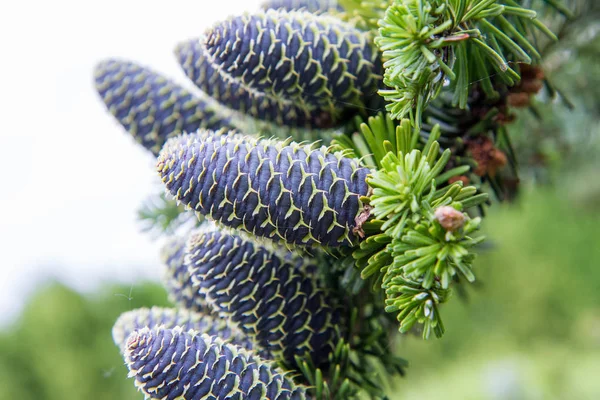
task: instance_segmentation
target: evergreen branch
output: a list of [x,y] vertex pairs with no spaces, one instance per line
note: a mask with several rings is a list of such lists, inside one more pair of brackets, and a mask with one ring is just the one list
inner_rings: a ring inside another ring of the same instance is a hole
[[163,234],[172,235],[186,225],[190,225],[190,228],[196,226],[203,221],[197,219],[185,212],[185,208],[174,200],[167,198],[164,192],[148,197],[138,210],[138,218],[142,223],[142,230],[146,232],[155,232],[159,234]]
[[[362,162],[373,169],[367,177],[370,193],[365,199],[370,209],[370,224],[374,228],[352,253],[362,278],[373,280],[374,286],[383,288],[386,294],[386,311],[398,311],[401,332],[411,328],[417,321],[424,324],[424,337],[433,331],[439,336],[444,332],[437,307],[448,296],[432,291],[435,284],[445,291],[455,275],[459,273],[470,281],[475,280],[470,266],[474,256],[467,250],[484,239],[473,239],[467,236],[479,226],[479,219],[470,220],[460,210],[480,205],[487,200],[487,195],[479,194],[475,186],[464,187],[460,180],[446,186],[448,179],[465,173],[470,167],[462,166],[449,169],[445,168],[451,156],[450,150],[441,151],[439,141],[441,130],[438,125],[433,128],[424,143],[420,142],[420,129],[413,129],[408,119],[395,125],[389,116],[377,115],[359,126],[363,134],[354,134],[352,138],[340,137],[333,143],[333,148],[361,158]],[[407,286],[410,281],[413,289],[407,294],[402,292]]]
[[458,198],[466,198],[470,196],[460,196],[466,193],[475,193],[476,189],[472,187],[463,187],[460,181],[436,191],[436,179],[442,172],[450,157],[450,151],[446,149],[438,159],[439,144],[430,135],[430,140],[423,150],[428,153],[423,153],[419,150],[413,150],[405,155],[401,152],[397,155],[389,152],[382,160],[382,169],[373,172],[367,179],[368,184],[373,188],[373,193],[370,197],[369,204],[373,207],[372,214],[377,218],[385,221],[381,228],[385,233],[394,238],[400,235],[411,215],[422,213],[425,202],[433,207],[450,204]]
[[439,338],[445,331],[439,312],[439,305],[447,301],[450,294],[450,292],[441,288],[437,281],[431,289],[424,289],[418,281],[413,281],[403,277],[402,275],[396,275],[388,280],[386,287],[386,311],[391,313],[393,312],[397,313],[397,318],[400,323],[400,332],[405,333],[409,331],[416,323],[423,324],[423,339],[429,338],[432,332]]
[[[399,357],[390,355],[388,351],[389,331],[387,321],[383,320],[378,312],[365,313],[364,309],[361,316],[355,308],[349,322],[349,326],[361,325],[359,330],[351,335],[350,341],[340,340],[337,345],[335,350],[329,354],[329,359],[325,367],[317,368],[309,360],[297,358],[297,363],[307,383],[311,385],[311,393],[316,399],[333,400],[340,400],[362,398],[382,399],[386,397],[381,388],[386,380],[392,375],[398,374],[403,375],[408,362]],[[357,320],[361,319],[360,325]]]
[[367,122],[363,122],[359,119],[358,127],[360,131],[354,133],[349,137],[345,135],[337,135],[332,142],[331,147],[332,151],[342,151],[346,156],[360,159],[361,163],[367,167],[373,169],[381,168],[381,161],[388,152],[397,153],[401,151],[406,151],[412,148],[413,144],[405,140],[413,141],[412,128],[408,120],[402,120],[399,125],[391,117],[389,113],[378,113],[380,114],[368,118]]
[[387,269],[382,285],[386,286],[390,278],[400,273],[410,279],[420,281],[423,288],[430,289],[435,281],[440,282],[443,289],[447,289],[455,275],[459,274],[471,283],[475,280],[471,266],[474,255],[468,250],[483,241],[483,237],[473,239],[469,235],[480,227],[480,218],[469,219],[467,215],[450,206],[443,206],[433,210],[429,209],[425,211],[426,216],[417,223],[406,228],[401,237],[393,240],[390,246],[394,260],[392,266]]
[[384,15],[387,8],[392,4],[393,0],[338,0],[339,3],[343,11],[336,15],[344,20],[349,22],[359,28],[370,33],[371,35],[375,35],[378,27],[378,21],[383,18]]
[[[433,98],[437,97],[446,80],[450,81],[454,96],[453,104],[465,108],[470,83],[488,79],[495,72],[510,87],[519,81],[520,75],[510,65],[521,63],[529,64],[539,58],[539,50],[527,39],[529,27],[535,28],[549,36],[554,36],[544,25],[535,18],[536,13],[510,0],[498,5],[495,0],[476,1],[472,0],[397,0],[389,7],[380,23],[379,36],[374,40],[383,53],[385,71],[384,84],[389,87],[379,92],[389,103],[386,107],[393,117],[399,119],[410,114],[412,122],[419,125],[424,110]],[[488,94],[495,97],[495,91],[487,90]]]

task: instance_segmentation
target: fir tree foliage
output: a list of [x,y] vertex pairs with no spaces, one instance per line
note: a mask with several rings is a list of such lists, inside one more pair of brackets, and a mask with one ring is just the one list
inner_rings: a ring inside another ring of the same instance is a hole
[[148,197],[142,204],[138,210],[138,220],[142,226],[142,230],[159,237],[163,234],[174,235],[179,231],[192,229],[202,222],[186,213],[184,207],[165,195],[164,190]]
[[[355,156],[365,155],[364,162],[378,168],[368,176],[367,182],[372,190],[368,203],[371,215],[375,217],[365,229],[368,235],[353,253],[357,266],[362,269],[361,276],[365,279],[370,278],[385,291],[387,312],[397,312],[401,332],[405,331],[417,321],[425,324],[424,337],[428,337],[433,330],[440,337],[443,330],[436,304],[442,303],[448,296],[431,293],[433,283],[442,282],[441,289],[446,290],[457,270],[470,281],[475,280],[470,266],[475,255],[466,250],[484,240],[462,236],[474,232],[479,226],[479,219],[470,220],[462,211],[481,204],[487,200],[487,193],[477,193],[477,188],[470,186],[464,187],[462,181],[444,185],[452,177],[465,172],[464,168],[445,169],[451,154],[450,150],[441,151],[438,141],[440,128],[435,126],[425,143],[421,142],[420,131],[413,128],[409,120],[404,120],[395,126],[390,116],[379,115],[360,125],[363,135],[339,138],[334,144],[334,148],[347,151]],[[453,213],[450,208],[460,215],[454,219],[467,220],[466,228],[440,225],[437,216],[447,221]],[[415,304],[422,306],[421,318],[417,320],[411,312],[416,312]],[[413,294],[415,303],[407,301],[407,293]],[[440,327],[432,330],[428,327],[433,323]],[[425,316],[433,318],[430,323]],[[424,304],[421,299],[429,299]]]
[[537,30],[553,39],[557,38],[536,17],[535,11],[522,7],[514,1],[479,0],[397,0],[389,7],[380,23],[379,34],[375,41],[383,53],[385,71],[384,82],[388,88],[379,92],[389,103],[386,107],[395,119],[410,115],[413,122],[420,123],[422,112],[432,99],[437,97],[448,79],[454,94],[453,105],[465,109],[471,83],[481,81],[481,87],[489,98],[499,97],[490,77],[497,76],[505,86],[514,86],[520,79],[518,64],[540,61],[540,54],[528,36],[530,30]]
[[[197,97],[155,73],[132,63],[112,60],[99,64],[96,73],[97,90],[109,110],[130,133],[157,156],[156,168],[168,195],[145,206],[139,214],[147,224],[173,237],[164,246],[165,284],[177,309],[135,310],[121,317],[113,333],[139,389],[148,397],[160,399],[383,399],[388,376],[405,374],[406,361],[388,351],[396,335],[420,332],[424,338],[443,336],[442,305],[451,299],[453,290],[476,280],[476,252],[485,238],[478,233],[492,191],[501,200],[515,196],[518,173],[515,152],[508,132],[514,108],[533,108],[534,96],[544,87],[552,87],[542,72],[540,43],[557,39],[527,2],[509,0],[411,0],[271,1],[265,3],[262,10],[228,18],[176,47],[175,55],[187,76],[202,93]],[[570,15],[562,2],[547,0],[540,15]]]
[[337,15],[342,19],[347,21],[365,31],[370,35],[374,36],[377,30],[379,21],[385,13],[388,7],[392,4],[393,0],[339,0],[342,10],[343,11]]

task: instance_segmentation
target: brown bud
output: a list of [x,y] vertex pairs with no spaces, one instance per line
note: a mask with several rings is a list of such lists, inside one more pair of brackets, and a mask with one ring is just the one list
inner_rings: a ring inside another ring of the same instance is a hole
[[510,106],[518,108],[523,108],[529,106],[530,102],[530,95],[529,93],[521,92],[518,92],[514,93],[510,93],[507,97],[507,102]]
[[452,184],[458,181],[464,182],[463,183],[464,185],[468,185],[470,182],[469,178],[468,177],[464,175],[459,175],[461,176],[455,176],[449,179],[447,183]]
[[496,148],[494,148],[490,153],[490,157],[494,164],[499,167],[503,167],[507,162],[507,158],[505,154],[500,150]]
[[505,110],[500,112],[499,114],[494,117],[494,121],[498,123],[500,125],[506,125],[513,122],[516,118],[516,116],[505,109]]
[[539,92],[543,86],[543,81],[536,79],[532,79],[530,80],[525,80],[521,81],[520,88],[521,91],[526,93],[535,94]]
[[477,162],[477,166],[473,172],[479,176],[483,176],[487,173],[489,161],[489,154],[494,148],[493,142],[488,138],[482,136],[468,141],[467,144],[469,150],[473,158]]
[[538,80],[542,80],[545,78],[545,74],[541,67],[537,66],[535,66],[533,67],[534,73],[534,78]]
[[367,204],[365,204],[361,212],[355,219],[355,227],[353,228],[353,232],[361,238],[364,238],[365,236],[364,230],[362,229],[362,225],[368,220],[371,215],[371,211],[373,207]]
[[489,153],[488,171],[487,171],[490,176],[495,176],[498,169],[506,165],[507,161],[507,156],[500,150],[494,147]]
[[464,224],[466,219],[465,214],[461,212],[450,206],[443,206],[436,209],[434,214],[436,218],[442,227],[448,231],[455,231],[461,228]]
[[523,80],[534,79],[543,80],[544,78],[544,73],[542,69],[538,66],[531,65],[525,64],[520,64],[520,73],[521,77]]

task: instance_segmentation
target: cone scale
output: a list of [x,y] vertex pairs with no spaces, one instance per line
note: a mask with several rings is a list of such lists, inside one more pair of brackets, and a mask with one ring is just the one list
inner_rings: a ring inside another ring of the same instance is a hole
[[157,169],[169,192],[187,206],[225,226],[240,229],[253,235],[299,245],[312,245],[337,246],[350,245],[356,241],[360,223],[356,220],[364,209],[359,197],[367,195],[369,189],[365,180],[370,171],[360,166],[357,160],[344,157],[341,153],[331,153],[325,148],[316,149],[307,145],[260,139],[233,134],[217,135],[209,131],[200,131],[194,135],[186,135],[173,139],[166,144],[158,160]]
[[330,294],[322,288],[316,276],[317,267],[312,260],[278,249],[266,248],[234,234],[216,231],[195,234],[188,244],[189,258],[188,267],[196,289],[206,296],[206,300],[219,315],[238,324],[252,339],[278,359],[283,360],[289,365],[293,365],[296,356],[311,358],[314,365],[320,365],[326,362],[341,336],[341,319],[340,310],[332,302]]

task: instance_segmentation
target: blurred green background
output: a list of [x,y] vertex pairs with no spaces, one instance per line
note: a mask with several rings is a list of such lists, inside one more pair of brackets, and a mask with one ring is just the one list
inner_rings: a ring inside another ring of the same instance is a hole
[[[523,191],[515,203],[492,206],[483,226],[492,246],[482,250],[476,264],[478,284],[467,289],[467,301],[450,301],[442,310],[447,332],[443,339],[424,341],[417,336],[405,336],[394,345],[400,355],[411,362],[407,376],[390,383],[391,399],[600,399],[600,208],[600,42],[597,38],[600,26],[596,24],[576,24],[563,33],[563,46],[548,50],[546,73],[567,95],[575,107],[572,112],[562,104],[536,105],[541,121],[527,111],[520,112],[517,124],[510,127],[522,166]],[[161,285],[149,283],[132,286],[107,286],[95,293],[81,294],[57,282],[42,286],[29,300],[18,320],[0,330],[0,399],[39,400],[111,399],[126,400],[144,398],[135,389],[111,336],[111,326],[121,312],[138,307],[167,304],[166,295]]]
[[119,314],[129,309],[147,306],[167,304],[165,291],[160,285],[148,283],[134,286],[108,286],[95,293],[84,296],[57,282],[42,288],[30,299],[18,321],[0,333],[0,399],[39,400],[73,400],[77,399],[112,400],[142,399],[143,395],[137,393],[132,381],[126,379],[128,371],[117,348],[112,342],[111,328]]

